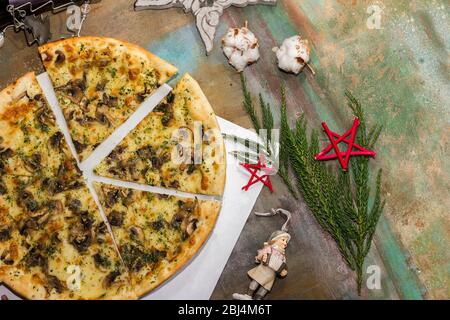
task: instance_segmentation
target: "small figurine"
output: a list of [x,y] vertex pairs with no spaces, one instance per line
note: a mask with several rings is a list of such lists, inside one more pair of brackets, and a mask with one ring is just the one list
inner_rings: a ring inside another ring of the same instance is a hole
[[288,211],[283,209],[272,209],[272,211],[268,213],[259,213],[255,212],[256,215],[261,216],[273,216],[280,212],[288,218],[280,230],[273,232],[267,242],[265,242],[263,248],[258,251],[254,261],[259,264],[258,266],[248,271],[248,275],[251,279],[250,285],[246,294],[233,293],[233,299],[238,300],[262,300],[272,288],[274,282],[277,277],[285,277],[287,274],[287,267],[286,263],[285,250],[291,238],[290,234],[288,232],[288,225],[292,214]]
[[229,63],[239,72],[243,71],[245,67],[256,62],[260,58],[258,40],[254,34],[248,28],[247,22],[245,22],[245,26],[241,28],[230,28],[222,39],[222,45],[225,56],[229,59]]
[[302,40],[300,36],[298,35],[284,40],[280,48],[276,47],[272,49],[276,54],[278,61],[278,67],[283,70],[290,73],[299,74],[303,69],[306,65],[310,69],[313,74],[315,74],[314,70],[309,65],[308,63],[310,59],[310,49],[308,40]]

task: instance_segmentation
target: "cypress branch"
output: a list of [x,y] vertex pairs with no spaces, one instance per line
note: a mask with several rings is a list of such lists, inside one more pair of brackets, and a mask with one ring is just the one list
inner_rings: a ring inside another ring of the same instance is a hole
[[[281,92],[280,147],[279,156],[280,164],[278,174],[282,179],[293,196],[297,198],[297,194],[289,177],[289,172],[292,172],[296,186],[318,223],[334,240],[343,258],[347,264],[357,275],[357,290],[360,295],[363,278],[363,266],[365,258],[369,252],[378,221],[384,209],[385,201],[381,199],[381,168],[377,174],[372,206],[369,202],[373,193],[370,188],[371,180],[369,169],[369,157],[354,157],[350,159],[348,172],[327,165],[321,161],[317,161],[313,158],[319,151],[319,139],[317,131],[313,130],[308,134],[308,125],[303,113],[296,121],[292,130],[288,121],[285,87],[281,86]],[[348,105],[354,116],[358,117],[360,124],[356,137],[355,142],[366,148],[372,149],[376,143],[382,131],[382,126],[376,125],[367,130],[366,118],[361,104],[348,90],[346,94]],[[260,122],[257,116],[247,87],[245,78],[241,75],[242,86],[244,95],[244,107],[257,131],[261,128]],[[270,131],[273,127],[273,116],[270,108],[260,93],[259,97],[263,127],[269,130],[265,144],[270,145]],[[266,148],[268,154],[274,151]]]
[[[319,224],[334,239],[343,258],[351,269],[355,271],[357,276],[357,290],[360,295],[362,283],[364,261],[369,251],[378,220],[383,210],[384,203],[381,199],[381,169],[378,174],[376,181],[376,189],[372,206],[368,206],[371,193],[370,186],[369,157],[355,157],[351,158],[348,172],[330,168],[323,162],[317,161],[313,158],[319,151],[319,141],[317,132],[313,129],[309,135],[304,113],[298,118],[293,129],[289,127],[284,89],[282,86],[281,121],[281,129],[280,138],[283,149],[288,158],[288,162],[296,178],[297,188]],[[375,126],[367,132],[367,127],[364,113],[361,105],[351,93],[347,91],[348,104],[354,115],[359,118],[361,124],[355,142],[365,147],[373,148],[381,132],[381,126]]]
[[245,110],[249,116],[256,131],[259,132],[261,126],[257,117],[255,109],[253,105],[252,98],[250,93],[247,88],[246,80],[242,73],[241,72],[240,78],[241,76],[242,90],[243,90],[244,100],[243,105]]
[[265,137],[269,142],[271,139],[271,130],[272,130],[274,126],[274,122],[272,113],[269,104],[265,102],[261,94],[259,96],[260,101],[260,105],[262,117],[262,125],[264,126],[261,128],[267,130],[267,136]]
[[[254,128],[258,133],[260,129],[266,129],[268,134],[264,137],[266,147],[261,149],[270,155],[274,155],[277,151],[273,149],[273,144],[271,140],[271,131],[274,127],[274,118],[269,104],[265,102],[265,101],[261,93],[259,96],[259,101],[262,118],[262,122],[258,119],[255,107],[254,107],[250,92],[248,90],[247,83],[245,77],[241,73],[241,81],[244,98],[243,103],[244,109],[250,118]],[[291,194],[297,199],[297,195],[295,189],[290,180],[289,173],[289,157],[285,150],[282,136],[280,134],[280,149],[278,153],[279,159],[279,166],[277,174],[279,175]],[[240,153],[239,158],[241,159],[246,158]],[[282,99],[285,105],[285,95]],[[247,158],[248,161],[253,159]]]

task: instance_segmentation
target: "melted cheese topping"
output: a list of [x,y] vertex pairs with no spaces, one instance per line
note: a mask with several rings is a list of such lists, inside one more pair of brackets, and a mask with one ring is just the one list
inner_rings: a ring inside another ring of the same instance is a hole
[[[222,179],[225,168],[224,151],[220,130],[214,126],[210,119],[215,119],[214,113],[198,115],[199,111],[204,111],[203,102],[194,98],[190,77],[184,76],[171,93],[131,132],[95,170],[98,175],[175,189],[192,193],[213,194],[221,194],[223,183]],[[194,147],[197,143],[201,148],[194,153]],[[179,145],[183,145],[185,147],[180,151]],[[203,121],[205,117],[208,121]]]
[[157,87],[166,81],[175,73],[176,69],[151,54],[144,54],[142,50],[113,39],[88,37],[56,42],[40,48],[41,55],[47,71],[54,85],[59,102],[69,126],[70,131],[81,160],[86,159],[96,146],[100,143],[131,115],[145,98],[152,94]]
[[[0,132],[18,133],[14,137],[7,134],[2,136],[0,151],[0,279],[19,293],[29,299],[60,299],[65,298],[82,299],[109,298],[118,295],[127,285],[127,274],[124,270],[109,233],[81,176],[63,138],[58,140],[57,147],[52,139],[59,132],[54,122],[47,119],[54,119],[33,75],[28,75],[18,81],[16,87],[10,87],[0,93]],[[44,130],[34,122],[39,110],[48,110]],[[71,267],[79,270],[80,286],[72,287],[72,281]],[[17,87],[26,87],[26,95],[19,94],[20,99],[14,98]],[[105,287],[109,275],[115,271],[118,275]],[[26,135],[21,127],[27,127]],[[5,99],[8,94],[12,99]]]
[[[162,196],[112,187],[99,191],[120,249],[121,259],[107,226],[100,215],[61,133],[55,123],[55,119],[33,74],[28,74],[0,93],[0,234],[0,280],[25,297],[32,299],[90,299],[135,298],[163,282],[194,255],[213,228],[221,205],[217,202]],[[46,45],[40,48],[44,63],[55,86],[59,100],[81,159],[85,158],[95,147],[126,119],[142,100],[175,72],[174,68],[157,58],[115,40],[108,43],[101,38],[79,38]],[[220,194],[223,188],[224,162],[217,158],[218,150],[223,152],[223,143],[217,148],[212,141],[221,139],[220,133],[209,129],[219,129],[214,114],[195,81],[188,76],[184,76],[171,95],[132,132],[115,151],[120,159],[112,157],[98,168],[109,172],[121,162],[134,167],[125,173],[128,179],[198,193]],[[173,134],[184,127],[184,136],[190,141],[200,137],[203,158],[199,164],[176,163],[170,160],[178,150],[179,137]],[[204,136],[195,129],[194,122],[201,120],[203,126]]]
[[[96,189],[103,207],[111,225],[123,259],[131,274],[132,284],[136,288],[138,296],[144,293],[138,289],[143,287],[145,292],[157,286],[179,268],[195,253],[197,249],[191,250],[197,241],[196,247],[201,245],[212,229],[218,213],[218,207],[216,201],[199,201],[195,199],[189,199],[172,196],[167,196],[101,184],[96,184]],[[216,206],[215,210],[204,210],[204,206]]]

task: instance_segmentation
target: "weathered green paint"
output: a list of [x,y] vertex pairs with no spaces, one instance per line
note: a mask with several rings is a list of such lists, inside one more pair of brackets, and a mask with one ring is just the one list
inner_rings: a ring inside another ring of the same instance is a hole
[[404,253],[401,246],[390,228],[389,223],[383,215],[380,219],[377,232],[377,236],[375,240],[377,248],[381,255],[390,275],[400,294],[403,299],[422,299],[423,292],[422,291],[416,277],[411,271]]
[[[349,120],[348,112],[344,107],[343,91],[348,88],[362,101],[371,120],[381,122],[385,127],[381,142],[376,150],[380,153],[377,164],[385,168],[385,193],[388,197],[387,215],[389,220],[383,220],[377,235],[380,252],[385,254],[385,260],[398,284],[402,297],[415,298],[420,296],[414,277],[410,275],[401,253],[411,254],[411,264],[418,266],[428,294],[432,297],[448,298],[450,294],[450,272],[448,266],[448,253],[450,225],[448,212],[449,198],[449,156],[448,143],[450,102],[449,59],[450,36],[445,30],[449,30],[449,9],[447,1],[400,1],[385,3],[381,30],[368,30],[365,24],[367,17],[365,10],[370,2],[362,1],[345,2],[325,1],[318,5],[316,1],[285,1],[284,6],[293,18],[305,15],[309,21],[292,20],[303,34],[313,40],[317,60],[313,58],[313,65],[319,66],[316,79],[322,90],[327,92],[329,104],[324,108],[314,108],[321,118],[326,119],[330,117],[344,119],[341,130]],[[303,85],[303,89],[315,107],[319,105],[316,101],[321,94]],[[389,234],[388,222],[403,241],[403,250],[398,250],[395,239]],[[440,234],[435,237],[423,237],[421,233]],[[440,231],[432,228],[437,224],[441,227]],[[426,251],[417,250],[421,246],[427,247]],[[333,47],[332,51],[327,50],[327,46]],[[313,25],[310,29],[302,25]],[[337,61],[330,59],[330,53]]]
[[[434,271],[429,280],[432,288],[441,296],[449,296],[449,290],[448,283],[446,280],[450,271],[450,251],[447,246],[450,242],[450,235],[446,227],[446,223],[443,218],[439,218],[417,238],[415,240],[412,245],[411,250],[412,255],[418,256],[423,260],[419,262],[423,270],[432,267]],[[430,266],[430,264],[435,264],[434,266]]]

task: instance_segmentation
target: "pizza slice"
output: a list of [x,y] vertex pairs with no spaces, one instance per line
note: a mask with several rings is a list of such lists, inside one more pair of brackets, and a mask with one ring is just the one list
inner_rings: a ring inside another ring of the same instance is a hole
[[155,186],[166,187],[187,192],[214,195],[223,195],[226,171],[225,149],[223,140],[217,120],[212,108],[195,80],[190,75],[185,74],[169,95],[132,131],[95,169],[95,173],[102,176],[136,182]]
[[147,51],[137,46],[111,38],[93,37],[77,37],[54,42],[43,45],[39,49],[44,65],[52,81],[58,100],[68,124],[73,141],[81,161],[86,159],[94,149],[131,115],[141,103],[161,85],[167,81],[176,73],[177,69],[171,65]]
[[96,184],[96,189],[117,243],[123,260],[131,275],[132,286],[135,294],[140,297],[152,290],[174,274],[181,268],[196,254],[208,237],[214,227],[220,208],[220,203],[216,201],[205,201],[157,194],[108,185]]
[[[30,176],[39,175],[59,177],[46,186],[55,192],[69,188],[71,183],[81,175],[77,168],[76,162],[65,142],[63,135],[56,124],[54,115],[48,104],[36,79],[34,73],[28,73],[0,92],[0,148],[0,175]],[[0,177],[0,186],[3,184]]]
[[[135,298],[130,289],[129,276],[120,259],[107,226],[103,220],[87,188],[83,186],[73,190],[53,195],[41,191],[38,177],[31,179],[24,177],[7,177],[7,190],[0,197],[0,283],[3,283],[19,295],[28,299],[118,299]],[[26,204],[31,201],[35,203],[32,210]]]

